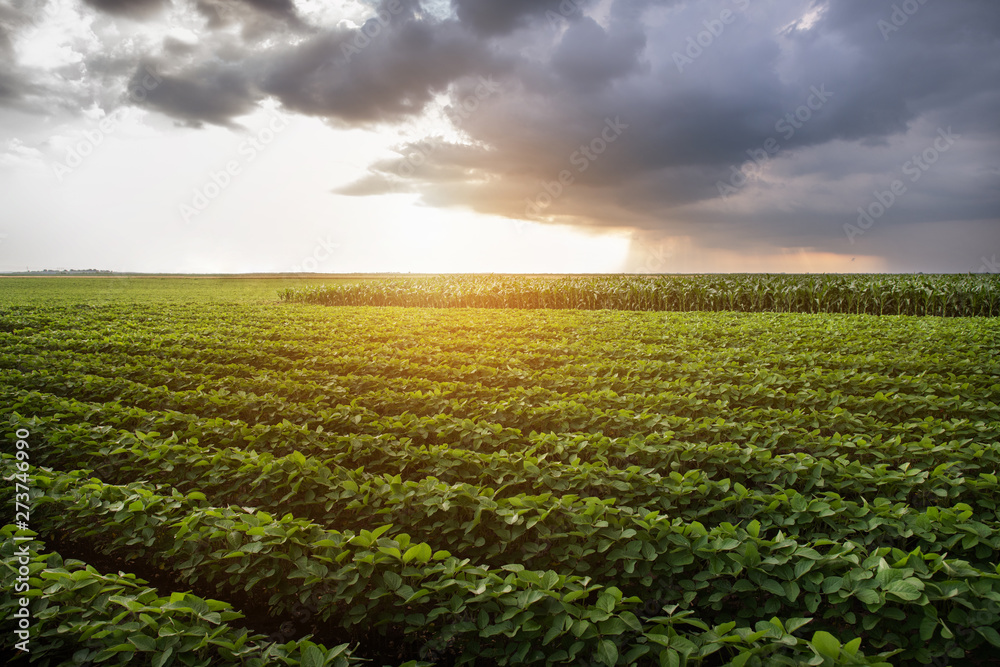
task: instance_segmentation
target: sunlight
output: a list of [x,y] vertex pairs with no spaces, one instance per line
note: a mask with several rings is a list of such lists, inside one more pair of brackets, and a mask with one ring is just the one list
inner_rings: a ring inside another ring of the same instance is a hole
[[799,19],[798,26],[800,30],[807,30],[813,27],[819,20],[825,12],[827,8],[824,4],[813,8],[805,14]]
[[632,240],[626,271],[636,273],[785,273],[793,274],[812,273],[879,273],[889,269],[885,258],[877,255],[849,254],[819,251],[810,248],[796,247],[763,250],[749,246],[741,251],[702,246],[688,236],[664,237],[659,238],[636,235]]
[[485,272],[506,273],[570,273],[619,271],[629,253],[629,239],[621,233],[587,233],[571,227],[542,224],[483,215],[467,210],[433,209],[415,205],[412,196],[385,196],[376,198],[387,217],[379,226],[382,232],[373,263],[366,270],[455,273]]

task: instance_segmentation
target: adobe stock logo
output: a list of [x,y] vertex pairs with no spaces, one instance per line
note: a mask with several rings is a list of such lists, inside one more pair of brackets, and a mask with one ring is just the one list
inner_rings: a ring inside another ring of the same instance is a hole
[[406,8],[400,0],[390,0],[376,15],[364,23],[356,32],[352,41],[341,44],[342,59],[345,64],[350,63],[353,57],[359,54],[365,49],[382,33],[383,29],[388,28],[392,19]]
[[[776,137],[772,136],[764,141],[761,148],[747,149],[746,154],[751,158],[739,166],[731,165],[728,183],[720,180],[716,184],[720,196],[723,200],[739,192],[755,175],[759,175],[768,161],[776,156],[783,149]],[[784,141],[790,141],[799,130],[821,110],[834,93],[827,90],[825,85],[810,87],[810,94],[800,106],[777,121],[774,127],[775,131],[781,133]]]
[[[569,157],[570,164],[576,168],[577,173],[583,173],[607,150],[610,145],[616,141],[630,125],[623,123],[617,116],[613,119],[605,118],[605,125],[597,136],[588,143],[580,145]],[[566,188],[575,182],[575,175],[568,169],[564,169],[559,172],[557,180],[542,183],[542,189],[534,197],[525,199],[526,204],[525,213],[526,217],[536,217],[541,215],[543,210],[547,208],[564,193]]]
[[254,160],[288,125],[288,119],[270,113],[267,126],[260,129],[254,135],[239,144],[238,153],[243,159],[232,159],[226,162],[223,169],[210,172],[209,177],[202,185],[194,189],[191,199],[180,204],[178,210],[181,218],[186,225],[204,211],[227,189],[241,172],[244,166]]
[[[478,82],[474,90],[460,99],[456,99],[446,108],[446,112],[453,124],[457,127],[461,127],[462,123],[473,115],[488,98],[502,92],[504,87],[492,77],[480,76]],[[441,142],[432,142],[422,141],[410,145],[396,169],[397,175],[403,178],[408,178],[414,175],[418,169],[427,164],[433,153],[441,148]]]
[[[76,142],[67,149],[64,160],[54,165],[54,171],[57,179],[60,183],[77,168],[82,165],[85,159],[96,151],[108,135],[111,135],[133,110],[133,106],[125,106],[110,113],[101,120],[96,128],[92,130],[84,130],[82,139]],[[146,100],[148,93],[156,89],[162,80],[149,66],[143,68],[143,75],[140,81],[136,76],[137,82],[130,85],[127,92],[128,101],[132,104],[137,104]]]
[[558,6],[558,13],[547,9],[545,15],[551,29],[559,29],[561,22],[570,18],[581,10],[586,0],[562,0]]
[[[706,28],[695,35],[687,37],[687,45],[683,52],[676,51],[671,55],[679,73],[683,74],[685,67],[691,65],[722,36],[727,26],[735,22],[737,16],[731,9],[726,9],[720,12],[718,18],[703,20],[702,25]],[[733,0],[738,11],[744,11],[750,7],[750,0]]]
[[[846,223],[843,228],[849,241],[853,246],[856,237],[861,236],[891,209],[909,190],[902,179],[895,179],[890,185],[888,190],[874,192],[874,202],[858,207],[857,225]],[[915,183],[938,162],[942,155],[950,150],[960,137],[950,127],[946,130],[938,127],[938,136],[932,144],[919,154],[914,155],[902,165],[903,176],[908,176],[911,183]]]
[[884,19],[880,19],[876,24],[883,37],[884,41],[888,41],[891,34],[898,31],[907,24],[911,17],[916,14],[919,10],[928,0],[906,0],[900,4],[892,4],[893,10],[888,21]]
[[341,246],[333,238],[329,233],[326,237],[319,237],[315,246],[310,254],[302,259],[300,263],[293,265],[290,270],[293,274],[302,272],[313,273],[317,271],[322,264],[330,260]]
[[977,271],[981,273],[1000,273],[1000,260],[999,262],[995,253],[990,259],[985,256],[981,257],[982,263]]

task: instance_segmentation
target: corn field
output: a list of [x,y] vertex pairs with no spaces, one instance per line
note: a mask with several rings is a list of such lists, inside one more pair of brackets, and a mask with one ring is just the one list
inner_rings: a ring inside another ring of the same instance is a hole
[[737,274],[713,275],[535,277],[490,274],[381,279],[356,283],[285,289],[279,294],[284,301],[339,306],[387,306],[461,308],[492,308],[663,311],[716,311],[823,313],[968,317],[991,317],[1000,314],[1000,277],[987,274],[944,275],[783,275]]

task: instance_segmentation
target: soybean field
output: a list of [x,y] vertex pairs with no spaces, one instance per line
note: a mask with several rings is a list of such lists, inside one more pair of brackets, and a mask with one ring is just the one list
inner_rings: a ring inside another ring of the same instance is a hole
[[[176,278],[152,299],[120,298],[96,277],[67,297],[55,278],[0,286],[0,390],[4,521],[0,650],[18,665],[407,665],[990,665],[1000,656],[1000,406],[1000,284],[995,277],[884,277],[806,279],[801,277],[517,278],[507,276],[317,283],[193,299],[191,282]],[[26,613],[31,652],[14,651]]]

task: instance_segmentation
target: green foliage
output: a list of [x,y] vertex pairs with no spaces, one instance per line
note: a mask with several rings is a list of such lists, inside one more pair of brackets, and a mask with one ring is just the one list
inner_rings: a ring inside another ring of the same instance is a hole
[[[327,308],[304,305],[144,305],[88,307],[18,306],[0,311],[0,401],[6,407],[0,466],[6,479],[15,479],[13,433],[19,427],[31,431],[32,527],[68,556],[89,553],[90,568],[35,546],[34,604],[55,620],[38,619],[54,665],[80,659],[180,661],[176,651],[144,627],[176,627],[180,642],[192,642],[191,664],[384,664],[788,665],[975,664],[993,656],[1000,641],[998,474],[1000,467],[1000,323],[996,319],[792,314],[574,312]],[[304,614],[310,622],[275,644],[240,627],[239,613],[259,615],[275,625]],[[153,568],[162,593],[110,571]],[[11,506],[15,485],[4,484],[0,500]],[[78,590],[59,570],[88,582]]]
[[[279,645],[267,642],[263,635],[254,635],[237,627],[242,616],[227,603],[202,599],[190,593],[175,592],[164,598],[134,575],[102,573],[78,560],[64,559],[57,553],[40,551],[38,539],[30,541],[32,555],[28,562],[30,590],[21,594],[30,600],[31,624],[28,654],[33,664],[87,665],[92,664],[149,665],[153,667],[238,664],[250,667],[281,665],[292,667],[345,667],[362,664],[344,644],[328,651],[305,638]],[[0,549],[0,582],[6,591],[14,591],[18,568],[13,535],[30,535],[9,525],[0,529],[4,541]],[[14,612],[20,609],[19,595],[5,595],[0,604],[0,622],[12,622]],[[11,639],[4,638],[7,655],[15,655]]]
[[926,276],[922,275],[733,275],[608,276],[592,277],[528,277],[496,275],[445,276],[389,279],[346,284],[290,287],[279,292],[285,301],[338,306],[384,306],[501,308],[658,311],[708,311],[840,313],[886,315],[993,316],[1000,314],[1000,279],[984,274]]

